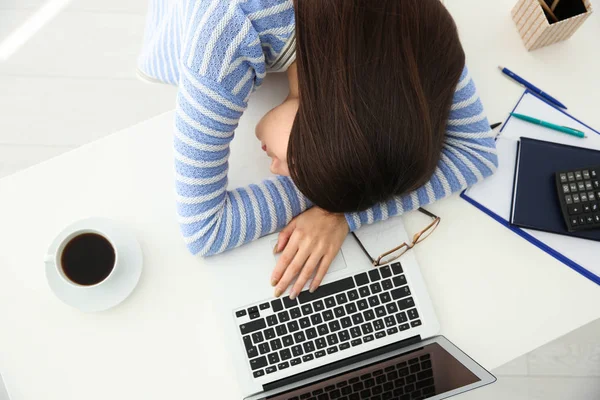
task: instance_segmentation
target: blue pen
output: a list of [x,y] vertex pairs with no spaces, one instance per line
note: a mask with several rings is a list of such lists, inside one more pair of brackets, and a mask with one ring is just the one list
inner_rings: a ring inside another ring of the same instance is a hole
[[567,107],[556,99],[548,94],[527,81],[514,73],[508,69],[501,66],[497,67],[506,75],[515,81],[522,85],[530,91],[539,96],[554,104],[560,108],[567,109]]

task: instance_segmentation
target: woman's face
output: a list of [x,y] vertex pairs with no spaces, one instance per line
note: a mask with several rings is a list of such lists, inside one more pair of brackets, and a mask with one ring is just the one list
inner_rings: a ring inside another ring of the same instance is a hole
[[296,68],[295,62],[288,70],[288,78],[290,85],[290,93],[284,102],[267,113],[259,122],[256,127],[256,135],[260,142],[263,150],[272,160],[270,170],[273,174],[286,176],[290,176],[287,161],[287,151],[289,139],[294,120],[297,114],[299,101],[298,96],[298,90]]

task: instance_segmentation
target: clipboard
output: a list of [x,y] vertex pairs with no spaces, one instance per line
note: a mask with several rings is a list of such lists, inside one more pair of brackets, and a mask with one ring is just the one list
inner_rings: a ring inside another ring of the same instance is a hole
[[[509,116],[503,126],[497,139],[497,145],[500,164],[496,175],[462,192],[460,196],[465,200],[501,224],[585,277],[600,285],[600,262],[590,263],[591,254],[600,254],[600,243],[583,239],[571,238],[544,232],[520,228],[509,223],[512,200],[515,166],[515,160],[518,140],[521,136],[600,150],[600,132],[590,127],[566,112],[527,90],[522,95],[512,111],[530,115],[534,114],[542,119],[583,130],[588,134],[588,139],[580,139],[525,122]],[[503,193],[500,197],[497,193]]]

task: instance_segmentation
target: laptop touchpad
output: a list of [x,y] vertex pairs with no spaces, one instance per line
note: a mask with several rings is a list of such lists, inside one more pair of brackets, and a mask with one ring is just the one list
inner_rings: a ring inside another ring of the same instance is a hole
[[[328,270],[327,275],[331,274],[331,273],[345,269],[347,266],[344,256],[342,251],[340,250],[334,259]],[[275,262],[273,266],[274,268],[281,255],[281,253],[273,255]],[[273,239],[271,242],[271,248],[274,248],[277,242],[277,239]]]

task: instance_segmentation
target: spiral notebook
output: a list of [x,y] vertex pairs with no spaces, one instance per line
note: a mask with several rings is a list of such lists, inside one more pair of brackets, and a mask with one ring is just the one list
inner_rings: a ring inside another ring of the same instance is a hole
[[514,232],[584,276],[600,285],[600,242],[535,230],[521,228],[510,224],[515,174],[515,163],[518,147],[518,142],[521,137],[526,137],[574,146],[600,150],[600,133],[563,111],[558,109],[526,90],[512,112],[533,116],[546,121],[571,127],[585,132],[587,139],[581,139],[557,132],[510,117],[505,123],[497,142],[498,155],[500,164],[496,174],[462,193],[460,196]]

